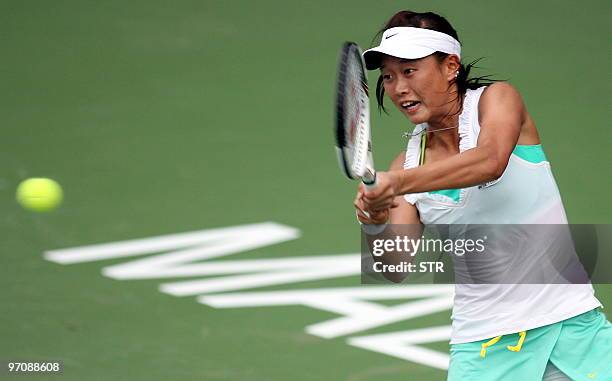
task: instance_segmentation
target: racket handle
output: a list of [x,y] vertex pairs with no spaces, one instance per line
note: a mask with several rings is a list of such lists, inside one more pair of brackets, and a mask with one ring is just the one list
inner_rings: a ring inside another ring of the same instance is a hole
[[[367,183],[363,182],[363,183],[365,187],[366,191],[370,191],[374,189],[377,185],[376,180],[376,178],[374,178],[374,182],[371,183]],[[371,217],[367,211],[363,211],[364,214],[369,218]]]
[[[362,225],[364,224],[359,220],[358,216],[358,212],[356,209],[356,214],[357,220],[361,226]],[[370,217],[370,216],[368,212],[362,210],[362,213],[366,215],[369,219]]]
[[374,189],[377,185],[377,181],[376,174],[375,171],[373,174],[369,174],[368,178],[364,176],[365,177],[361,179],[366,189],[366,191],[370,191]]
[[[366,191],[369,191],[375,188],[377,184],[376,177],[376,173],[377,172],[368,170],[362,177],[362,183],[364,184]],[[369,218],[370,218],[370,214],[366,211],[361,211]]]

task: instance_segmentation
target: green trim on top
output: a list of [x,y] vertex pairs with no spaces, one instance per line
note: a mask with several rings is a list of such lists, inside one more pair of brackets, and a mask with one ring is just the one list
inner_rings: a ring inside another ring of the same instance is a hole
[[[544,161],[548,161],[540,143],[536,145],[516,145],[512,153],[524,160],[536,164]],[[460,198],[460,189],[445,189],[443,190],[430,191],[429,194],[439,194],[450,198],[455,202],[459,202]],[[423,165],[424,161],[426,140],[426,134],[421,140],[420,154],[419,161],[419,165]]]
[[541,143],[536,145],[516,145],[516,146],[512,153],[524,160],[533,163],[539,163],[544,161],[548,161],[542,148]]

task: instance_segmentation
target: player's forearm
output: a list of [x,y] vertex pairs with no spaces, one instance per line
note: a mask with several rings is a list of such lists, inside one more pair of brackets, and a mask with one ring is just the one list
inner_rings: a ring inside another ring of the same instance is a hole
[[460,154],[443,160],[414,168],[395,172],[399,185],[398,194],[418,193],[437,190],[463,188],[472,186],[496,179],[502,174],[507,164],[507,160],[503,162],[487,148],[476,147]]

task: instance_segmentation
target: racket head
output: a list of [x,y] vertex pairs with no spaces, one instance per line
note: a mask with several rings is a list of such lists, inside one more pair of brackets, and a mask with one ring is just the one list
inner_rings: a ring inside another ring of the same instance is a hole
[[366,183],[374,181],[374,173],[371,150],[370,117],[367,77],[360,47],[355,42],[345,42],[341,48],[338,66],[336,100],[335,138],[339,165],[346,176],[352,179],[361,179]]

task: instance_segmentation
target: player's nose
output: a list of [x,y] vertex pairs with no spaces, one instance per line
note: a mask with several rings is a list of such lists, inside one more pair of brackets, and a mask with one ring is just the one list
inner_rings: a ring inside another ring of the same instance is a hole
[[410,90],[409,91],[408,81],[402,78],[398,78],[395,82],[395,86],[394,91],[396,95],[401,96],[408,94]]

